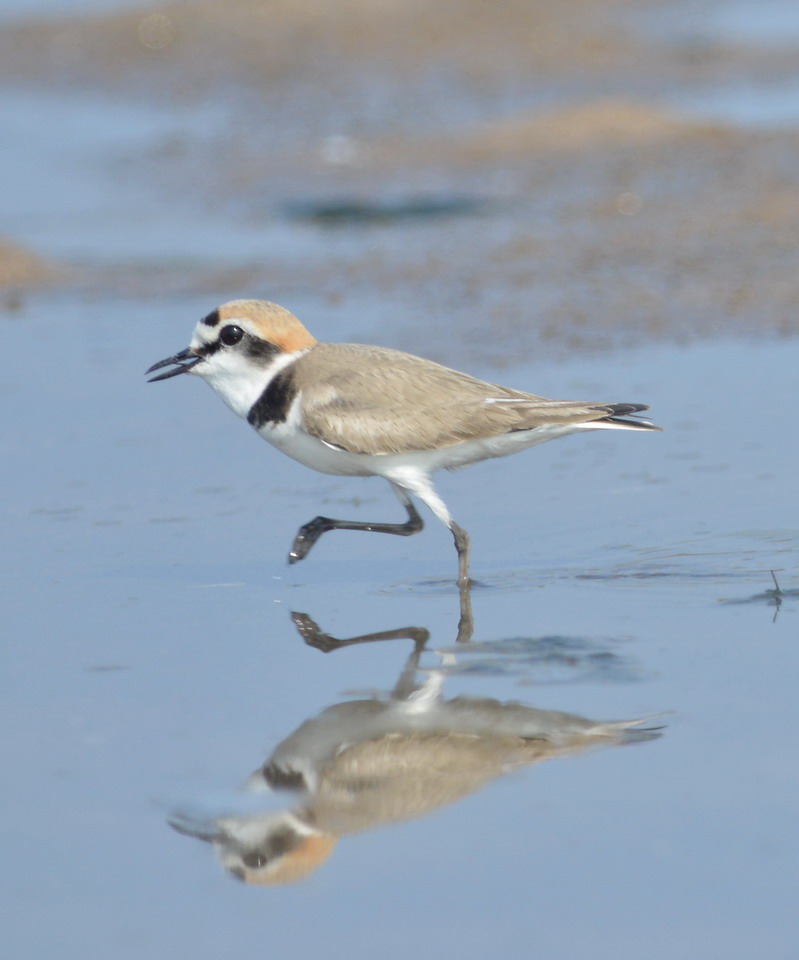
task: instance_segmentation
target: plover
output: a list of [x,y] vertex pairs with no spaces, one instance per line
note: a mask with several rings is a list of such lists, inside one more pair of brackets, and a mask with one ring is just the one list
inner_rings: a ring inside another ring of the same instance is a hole
[[453,534],[459,560],[459,585],[469,584],[470,544],[469,534],[456,523],[432,484],[432,474],[441,468],[454,469],[490,458],[506,456],[537,444],[580,431],[599,429],[644,431],[660,429],[637,415],[649,407],[639,403],[558,401],[487,382],[426,359],[393,349],[359,344],[318,342],[289,310],[271,302],[241,299],[219,306],[197,324],[189,347],[151,366],[147,374],[168,366],[172,368],[150,379],[154,382],[189,372],[204,378],[235,413],[246,419],[259,435],[288,456],[322,473],[346,476],[378,476],[387,479],[408,514],[405,523],[348,521],[319,516],[300,528],[288,556],[291,564],[303,559],[323,533],[333,529],[361,530],[407,536],[421,531],[424,523],[411,498],[418,497]]

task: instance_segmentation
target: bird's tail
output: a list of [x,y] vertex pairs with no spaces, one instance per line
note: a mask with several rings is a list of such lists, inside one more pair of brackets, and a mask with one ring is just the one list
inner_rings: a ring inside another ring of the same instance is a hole
[[601,740],[619,745],[625,745],[645,742],[661,737],[665,724],[650,725],[661,718],[666,714],[657,714],[632,720],[620,721],[608,721],[598,722],[586,732],[588,736],[596,737]]
[[622,429],[647,430],[658,430],[662,429],[651,422],[650,418],[638,416],[641,412],[649,409],[648,405],[629,403],[611,403],[602,405],[603,408],[609,410],[610,416],[589,422],[592,428],[603,427]]

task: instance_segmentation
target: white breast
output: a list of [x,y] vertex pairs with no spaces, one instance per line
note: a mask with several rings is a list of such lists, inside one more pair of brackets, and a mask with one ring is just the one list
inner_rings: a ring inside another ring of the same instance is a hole
[[301,407],[302,397],[299,393],[292,403],[285,421],[277,424],[267,423],[257,431],[262,437],[286,455],[311,468],[323,473],[347,476],[361,476],[380,475],[380,471],[373,469],[369,462],[377,458],[346,451],[323,441],[307,433],[302,426],[301,415]]
[[454,469],[487,459],[506,456],[528,447],[575,432],[591,428],[593,424],[554,425],[487,438],[466,441],[437,449],[396,454],[370,455],[349,452],[310,435],[302,428],[300,395],[292,403],[286,422],[278,424],[266,424],[257,431],[262,437],[286,455],[311,468],[323,473],[346,476],[381,476],[401,483],[409,469],[416,473],[428,475],[439,469]]

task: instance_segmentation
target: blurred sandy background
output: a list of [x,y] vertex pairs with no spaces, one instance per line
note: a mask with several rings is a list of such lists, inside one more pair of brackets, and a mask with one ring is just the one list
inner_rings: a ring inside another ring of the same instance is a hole
[[[757,17],[758,5],[600,0],[505,0],[341,0],[227,0],[83,13],[43,13],[28,23],[7,14],[0,41],[0,76],[11,111],[15,89],[58,98],[98,96],[104,105],[97,122],[114,133],[114,104],[151,105],[177,119],[188,112],[207,111],[191,131],[167,131],[114,157],[110,183],[139,185],[142,218],[150,211],[153,237],[173,210],[189,208],[264,238],[240,257],[210,230],[201,257],[171,244],[172,257],[120,251],[113,260],[30,247],[23,220],[8,227],[0,252],[0,281],[13,297],[44,281],[147,296],[205,291],[213,304],[226,292],[286,299],[308,290],[346,308],[379,298],[403,317],[405,347],[424,331],[436,353],[435,331],[457,325],[463,353],[475,352],[501,363],[515,352],[734,334],[786,335],[797,333],[799,196],[795,98],[797,18],[784,3]],[[120,239],[128,229],[123,217],[115,226]],[[56,159],[61,146],[56,136],[49,145]]]

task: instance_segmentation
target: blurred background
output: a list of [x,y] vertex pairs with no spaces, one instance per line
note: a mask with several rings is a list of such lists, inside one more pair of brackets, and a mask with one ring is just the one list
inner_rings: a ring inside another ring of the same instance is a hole
[[[2,482],[4,649],[2,764],[7,774],[3,925],[11,957],[202,958],[257,949],[284,955],[485,956],[502,948],[561,958],[794,958],[797,880],[795,690],[799,533],[796,511],[796,372],[799,367],[799,6],[789,0],[207,0],[150,6],[127,0],[0,0],[0,326],[4,332]],[[413,539],[330,534],[307,562],[287,570],[284,558],[297,527],[318,513],[391,521],[398,505],[379,484],[314,475],[272,452],[191,377],[147,387],[143,369],[186,346],[196,320],[236,296],[275,300],[299,315],[317,337],[397,346],[543,396],[647,402],[664,434],[580,437],[441,480],[444,497],[474,540],[475,647],[448,655],[458,624],[451,540],[433,521]],[[302,611],[339,638],[412,624],[431,633],[418,669],[445,669],[446,696],[491,697],[602,720],[668,714],[662,738],[632,748],[559,758],[497,782],[429,818],[350,837],[305,884],[270,890],[239,884],[216,862],[212,847],[168,828],[242,813],[240,787],[290,733],[328,705],[391,690],[408,652],[407,640],[353,646],[326,657],[298,635],[289,611]]]
[[102,0],[49,3],[3,3],[2,55],[4,288],[23,292],[57,268],[61,283],[142,296],[205,294],[214,302],[245,290],[266,290],[274,300],[313,295],[332,305],[370,300],[406,328],[399,338],[436,337],[456,318],[463,349],[500,361],[524,352],[741,333],[789,334],[796,331],[797,121],[799,15],[789,2],[680,2],[483,0],[296,2],[181,3],[155,8]]

